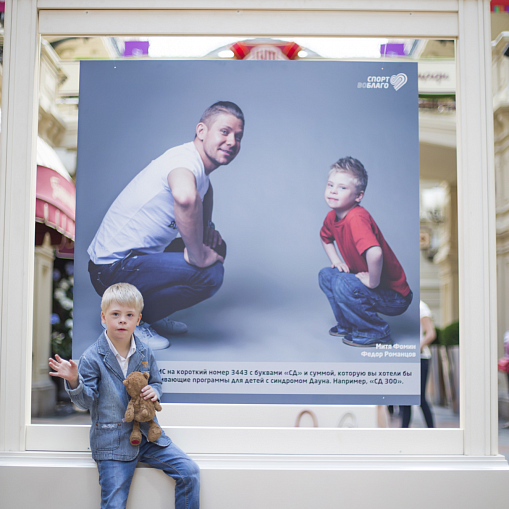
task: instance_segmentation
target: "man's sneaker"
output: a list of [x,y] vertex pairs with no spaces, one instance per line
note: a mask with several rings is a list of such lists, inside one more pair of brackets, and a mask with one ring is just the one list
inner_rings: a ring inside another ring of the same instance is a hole
[[339,332],[337,326],[333,326],[329,331],[329,333],[331,336],[340,337],[344,337],[349,333],[343,332]]
[[154,322],[150,325],[160,334],[167,335],[175,335],[187,333],[188,329],[186,323],[170,320],[168,316],[156,322]]
[[134,333],[138,339],[148,346],[153,350],[160,350],[168,348],[171,344],[168,339],[160,335],[147,323],[143,323],[135,327]]
[[349,334],[342,338],[342,342],[350,346],[359,347],[376,347],[376,345],[392,345],[392,340],[391,336],[386,336],[388,337],[378,339],[362,338],[354,338]]

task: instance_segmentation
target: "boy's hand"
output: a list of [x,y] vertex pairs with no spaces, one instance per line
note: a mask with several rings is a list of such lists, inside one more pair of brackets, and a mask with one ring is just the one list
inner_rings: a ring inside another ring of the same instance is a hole
[[215,248],[222,243],[222,238],[220,234],[215,228],[211,227],[206,227],[204,233],[204,244],[208,246],[213,249]]
[[78,385],[79,378],[78,367],[76,363],[72,359],[68,361],[62,358],[56,353],[55,359],[51,358],[49,360],[49,364],[50,368],[55,371],[49,373],[49,375],[63,378],[68,381],[72,389],[75,389]]
[[154,402],[158,400],[158,398],[157,394],[153,388],[149,385],[146,385],[141,391],[141,397],[146,400],[149,399]]
[[370,280],[369,273],[367,272],[360,272],[354,275],[367,287],[370,288],[374,288],[376,287],[370,286]]
[[336,268],[341,272],[349,273],[350,271],[350,270],[347,264],[343,262],[339,261],[332,264],[332,268]]

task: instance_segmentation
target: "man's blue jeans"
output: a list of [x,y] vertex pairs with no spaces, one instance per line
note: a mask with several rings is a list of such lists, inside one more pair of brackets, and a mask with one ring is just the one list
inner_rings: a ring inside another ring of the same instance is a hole
[[175,509],[199,509],[200,473],[198,465],[173,443],[166,447],[161,447],[146,441],[146,437],[143,437],[138,458],[131,461],[103,460],[98,460],[99,481],[101,488],[101,509],[125,509],[132,479],[138,460],[153,467],[162,470],[176,481],[175,490]]
[[126,282],[135,286],[142,294],[144,299],[143,320],[152,323],[168,316],[177,311],[188,308],[213,296],[222,285],[224,273],[223,263],[217,262],[212,266],[202,269],[189,264],[185,261],[183,253],[177,252],[165,252],[153,254],[143,254],[133,250],[127,257],[111,264],[103,265],[96,265],[90,262],[89,269],[92,284],[97,292],[101,296],[108,287],[115,283]]
[[396,316],[404,313],[411,303],[413,295],[411,291],[406,297],[393,290],[379,287],[372,289],[367,287],[352,273],[339,272],[337,268],[326,267],[319,272],[319,281],[320,287],[327,297],[329,301],[336,319],[339,333],[350,334],[354,340],[367,344],[390,336],[390,327],[388,323],[378,316],[377,312],[390,316]]

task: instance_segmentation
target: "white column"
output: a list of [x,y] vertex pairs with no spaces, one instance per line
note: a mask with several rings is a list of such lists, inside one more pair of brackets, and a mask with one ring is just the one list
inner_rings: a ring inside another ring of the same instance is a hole
[[461,424],[464,429],[464,450],[466,455],[496,455],[498,434],[497,423],[496,346],[496,278],[495,207],[493,145],[490,32],[489,0],[464,0],[459,3],[459,41],[457,50],[458,80],[457,106],[458,110],[458,182],[459,250],[459,299],[461,347],[461,366],[460,370],[461,398],[460,406]]
[[[502,357],[504,353],[503,337],[505,331],[509,329],[509,316],[507,311],[509,304],[509,59],[503,54],[509,42],[509,36],[502,34],[497,38],[497,42],[493,49],[493,64],[494,118],[496,198],[497,287],[498,311],[497,344],[498,348],[497,357]],[[504,373],[498,372],[499,393],[498,404],[499,416],[503,418],[509,418],[509,404],[507,378]]]
[[12,0],[6,1],[2,107],[2,134],[0,156],[0,248],[0,283],[1,287],[0,304],[0,450],[25,450],[25,424],[30,420],[30,389],[32,322],[36,174],[35,147],[37,127],[37,103],[39,47],[36,0]]
[[457,190],[455,185],[444,183],[442,184],[446,191],[444,206],[444,214],[445,220],[441,227],[440,234],[440,245],[439,250],[434,258],[434,262],[439,266],[440,274],[440,286],[441,320],[442,328],[459,319],[458,306],[458,219]]
[[46,233],[42,245],[35,248],[34,263],[34,296],[32,356],[32,380],[31,387],[32,391],[31,412],[33,416],[46,416],[54,412],[56,403],[56,386],[48,373],[48,359],[51,354],[51,325],[49,320],[52,310],[52,299],[54,250],[51,246],[49,233]]

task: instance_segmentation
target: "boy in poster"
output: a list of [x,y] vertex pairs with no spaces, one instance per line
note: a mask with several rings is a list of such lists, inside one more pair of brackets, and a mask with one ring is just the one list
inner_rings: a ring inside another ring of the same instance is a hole
[[[129,282],[140,290],[145,300],[144,322],[136,328],[136,336],[156,350],[167,348],[171,343],[159,334],[178,334],[187,332],[186,324],[172,320],[168,317],[175,312],[192,306],[214,295],[222,285],[225,248],[221,236],[212,222],[213,194],[208,175],[220,166],[229,164],[239,153],[244,126],[244,116],[239,107],[232,102],[222,101],[214,104],[204,112],[197,126],[195,140],[170,149],[153,161],[130,182],[115,200],[105,216],[88,250],[90,279],[97,293],[101,296],[108,286],[118,282]],[[180,252],[171,245],[178,233],[182,238]]]
[[[405,272],[370,214],[360,204],[365,192],[368,178],[366,170],[360,161],[351,157],[339,159],[331,168],[325,192],[325,200],[331,210],[326,217],[320,232],[322,245],[333,266],[322,269],[319,274],[319,284],[329,301],[338,324],[329,330],[329,334],[342,338],[344,344],[359,347],[374,347],[378,345],[392,345],[389,324],[378,316],[377,312],[392,316],[403,314],[411,303],[413,294],[407,282]],[[333,242],[336,242],[344,261],[340,260]]]

